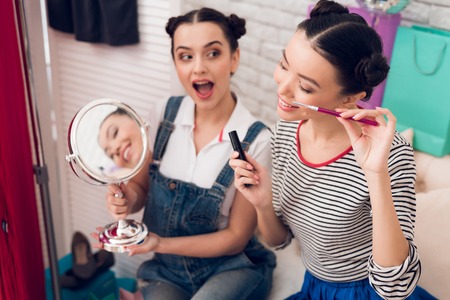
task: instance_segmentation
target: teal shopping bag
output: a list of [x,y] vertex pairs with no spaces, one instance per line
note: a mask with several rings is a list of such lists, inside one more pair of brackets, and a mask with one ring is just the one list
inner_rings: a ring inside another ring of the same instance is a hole
[[437,156],[443,156],[450,153],[450,32],[431,28],[416,26],[408,27],[400,26],[397,32],[391,60],[391,69],[387,79],[386,88],[383,100],[383,106],[388,108],[397,116],[397,129],[401,131],[408,128],[413,128],[414,132],[413,145],[415,149]]

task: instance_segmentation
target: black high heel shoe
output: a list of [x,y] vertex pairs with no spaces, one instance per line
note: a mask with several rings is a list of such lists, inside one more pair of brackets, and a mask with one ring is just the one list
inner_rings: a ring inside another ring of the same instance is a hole
[[114,265],[115,261],[114,254],[110,252],[103,249],[100,249],[99,251],[94,254],[95,259],[96,263],[96,268],[95,275],[103,272],[107,270],[112,266]]
[[[105,250],[101,249],[93,255],[96,263],[96,268],[94,274],[91,276],[94,277],[109,269],[115,263],[114,254]],[[68,269],[64,274],[60,275],[60,288],[66,288],[75,289],[80,288],[84,286],[91,281],[88,279],[83,279],[78,277],[74,274],[73,269]]]
[[89,242],[85,235],[80,232],[76,232],[73,236],[71,248],[72,252],[72,271],[75,276],[81,279],[86,280],[91,278],[94,274],[97,268],[96,262],[91,250],[91,247]]

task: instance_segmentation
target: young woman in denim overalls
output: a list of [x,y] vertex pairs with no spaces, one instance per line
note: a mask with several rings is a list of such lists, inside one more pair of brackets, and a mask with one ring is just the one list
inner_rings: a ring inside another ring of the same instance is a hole
[[[138,271],[138,277],[146,281],[146,285],[133,296],[122,291],[122,298],[146,299],[265,299],[270,291],[275,260],[274,254],[262,246],[253,235],[256,225],[256,215],[253,208],[233,185],[234,173],[228,164],[229,155],[234,151],[227,133],[235,129],[243,142],[243,147],[252,155],[265,162],[266,167],[270,167],[270,132],[263,124],[255,119],[230,90],[230,77],[237,69],[239,61],[239,50],[237,41],[245,32],[245,20],[233,15],[226,17],[221,13],[211,9],[203,8],[169,20],[165,29],[172,39],[172,52],[178,76],[188,95],[184,97],[171,97],[152,111],[154,119],[152,128],[157,129],[156,139],[151,132],[150,139],[154,139],[152,158],[149,169],[145,168],[125,185],[109,187],[108,208],[118,218],[145,208],[143,219],[150,232],[143,244],[129,247],[130,255],[155,252],[154,258],[143,263]],[[124,198],[114,198],[115,193],[123,193]]]

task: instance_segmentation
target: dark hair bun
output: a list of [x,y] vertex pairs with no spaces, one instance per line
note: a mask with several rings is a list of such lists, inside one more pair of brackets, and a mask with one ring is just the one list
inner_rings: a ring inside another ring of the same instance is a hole
[[335,14],[345,14],[349,13],[349,9],[340,4],[336,2],[327,0],[319,0],[315,6],[312,10],[310,14],[310,18],[317,17],[322,15]]
[[245,19],[239,17],[235,14],[231,14],[228,18],[230,28],[232,31],[236,39],[238,39],[243,36],[246,32],[246,28],[245,27],[246,23]]
[[201,22],[211,22],[219,26],[230,45],[230,49],[234,52],[238,47],[238,39],[246,33],[245,27],[246,23],[245,19],[241,18],[234,14],[227,17],[223,13],[211,8],[203,7],[200,9],[191,11],[183,15],[169,18],[165,28],[166,31],[171,38],[172,50],[172,56],[174,55],[173,51],[174,43],[173,39],[175,32],[180,25],[185,24],[193,24]]
[[355,70],[355,78],[359,81],[364,85],[370,87],[374,87],[381,83],[386,78],[390,68],[386,58],[382,54],[378,53],[374,53],[369,57],[365,57],[361,59]]
[[178,24],[180,21],[180,17],[170,17],[166,25],[165,29],[167,34],[172,38],[175,31],[178,26]]

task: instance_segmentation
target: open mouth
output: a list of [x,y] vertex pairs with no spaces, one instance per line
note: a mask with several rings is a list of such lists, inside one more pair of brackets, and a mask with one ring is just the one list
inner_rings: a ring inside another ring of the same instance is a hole
[[131,158],[131,146],[129,145],[127,146],[126,146],[122,153],[122,158],[125,162],[129,162]]
[[205,96],[209,94],[211,92],[214,85],[212,82],[205,80],[203,81],[198,81],[194,83],[193,84],[194,89],[201,95]]

